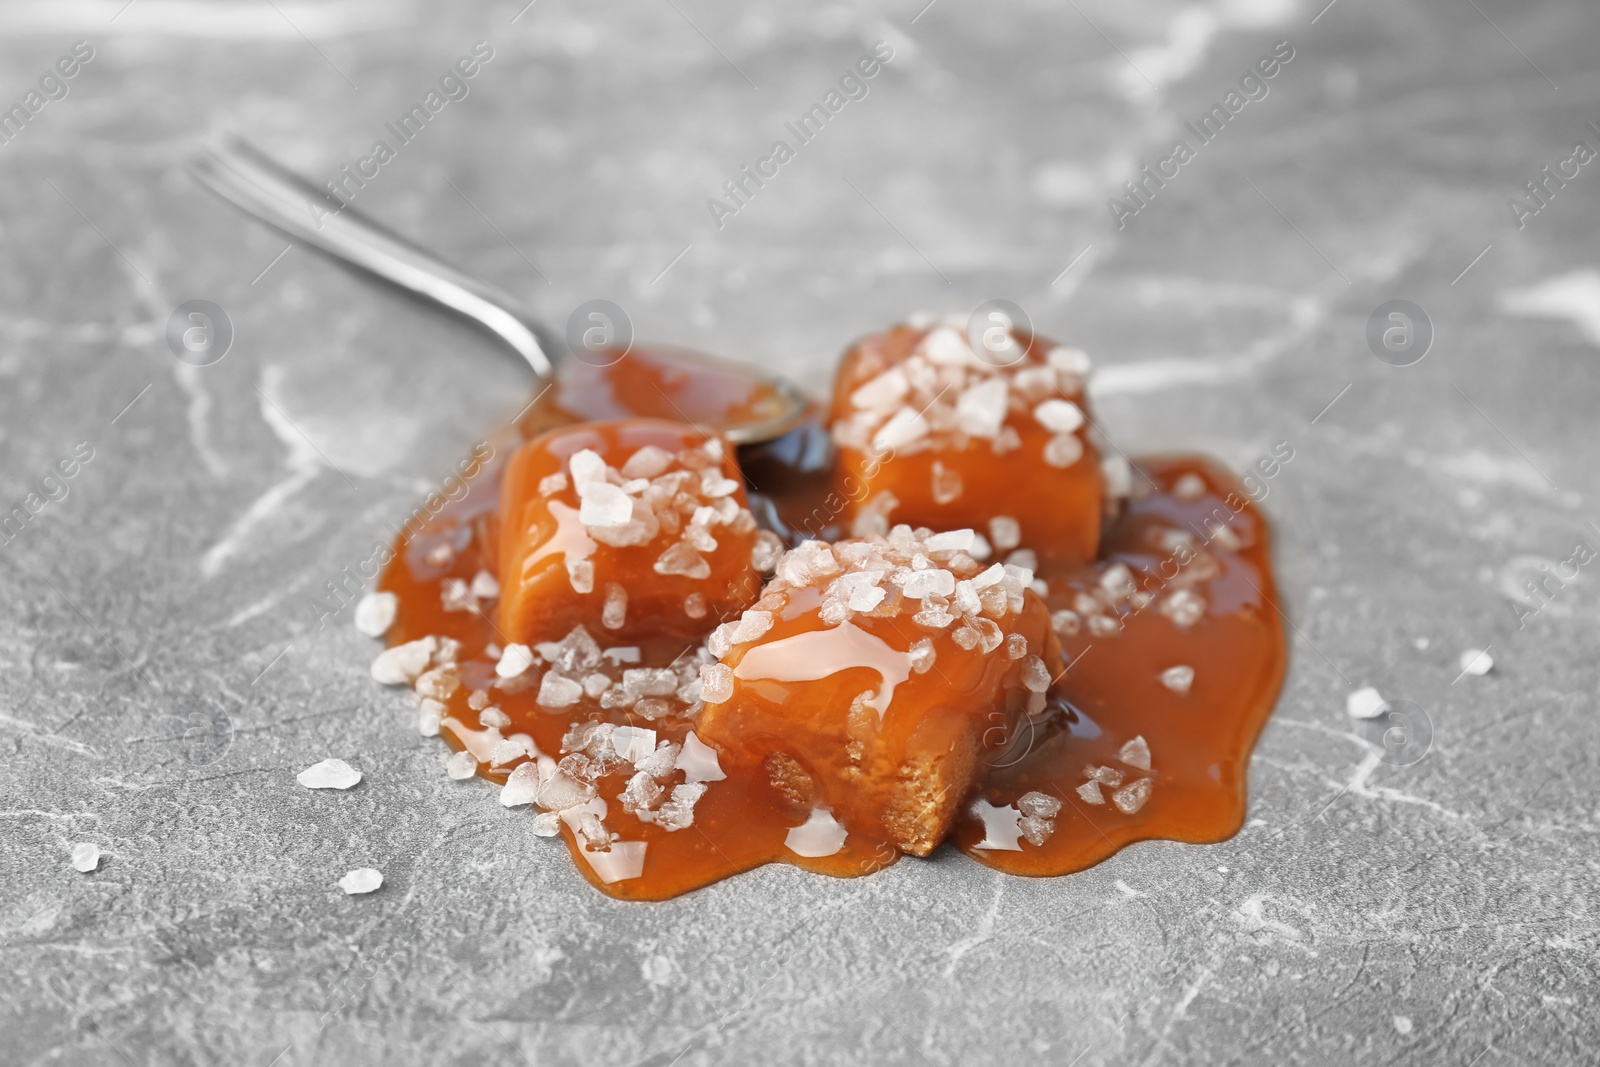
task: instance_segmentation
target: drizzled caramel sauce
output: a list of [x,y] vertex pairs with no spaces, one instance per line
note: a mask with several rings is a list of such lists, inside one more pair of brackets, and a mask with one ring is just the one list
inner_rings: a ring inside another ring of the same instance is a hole
[[[1281,686],[1287,653],[1275,604],[1267,525],[1231,474],[1202,457],[1165,456],[1136,461],[1130,495],[1107,503],[1103,525],[1063,555],[1038,545],[1043,598],[1030,598],[1021,640],[1056,666],[1042,712],[985,712],[971,736],[976,788],[959,799],[946,840],[980,862],[1014,874],[1047,875],[1083,869],[1137,840],[1219,841],[1236,832],[1244,817],[1249,754]],[[608,367],[569,363],[560,383],[527,411],[468,497],[449,505],[414,536],[402,539],[378,586],[399,598],[391,646],[432,636],[458,641],[459,687],[433,694],[443,706],[437,731],[453,750],[471,752],[478,775],[503,784],[521,760],[495,764],[496,746],[520,737],[554,760],[575,723],[595,719],[654,732],[653,743],[720,747],[720,778],[708,777],[689,824],[675,830],[634,816],[619,800],[633,767],[602,775],[584,810],[600,816],[618,843],[606,852],[587,849],[570,810],[558,825],[579,869],[599,890],[626,899],[664,899],[767,863],[785,862],[824,874],[853,877],[895,863],[908,841],[883,819],[873,822],[870,791],[854,812],[833,805],[844,827],[820,804],[822,767],[779,767],[761,756],[786,750],[786,714],[840,720],[865,688],[949,700],[948,687],[908,668],[909,641],[861,620],[825,630],[805,622],[817,604],[803,589],[782,609],[767,640],[726,658],[742,684],[761,689],[768,704],[759,722],[728,703],[648,719],[629,706],[603,710],[587,699],[560,709],[540,707],[538,685],[505,692],[495,664],[510,641],[495,599],[445,611],[447,583],[470,583],[483,571],[506,582],[502,522],[502,493],[514,491],[507,470],[517,445],[553,427],[627,416],[715,422],[729,416],[760,416],[764,399],[723,365],[698,376],[681,352],[657,359],[639,349]],[[850,517],[826,499],[838,489],[839,464],[827,426],[817,417],[775,441],[739,450],[751,513],[785,539],[840,537]],[[998,464],[982,506],[993,512],[1001,488],[1027,495],[1031,521],[1072,529],[1086,503],[1081,476],[1067,496],[1051,493],[1045,468],[1023,470]],[[683,617],[661,603],[629,618],[627,646],[639,648],[639,666],[666,668],[684,657]],[[738,602],[705,617],[705,633],[763,596],[759,580],[737,585],[719,569],[717,593]],[[970,662],[942,660],[974,692],[1003,673],[1004,647],[984,659],[981,647]],[[949,523],[985,530],[990,514],[960,522],[960,500],[937,505]],[[834,654],[876,663],[875,672],[827,669]],[[917,723],[883,721],[887,741],[903,746]],[[884,467],[885,485],[913,470],[907,459]],[[631,584],[638,594],[658,576],[645,569]],[[591,625],[602,648],[625,643]],[[947,748],[959,748],[957,719],[951,718]],[[1084,561],[1080,547],[1099,539],[1098,553]],[[1040,810],[1040,794],[1060,802]]]

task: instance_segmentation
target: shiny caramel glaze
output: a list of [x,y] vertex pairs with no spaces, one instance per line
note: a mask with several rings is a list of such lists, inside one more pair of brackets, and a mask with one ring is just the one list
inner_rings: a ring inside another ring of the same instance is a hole
[[[1138,839],[1216,841],[1235,833],[1243,817],[1248,757],[1281,683],[1286,651],[1276,614],[1266,526],[1231,475],[1203,458],[1163,457],[1138,463],[1133,494],[1106,523],[1098,558],[1089,564],[1045,562],[1042,571],[1068,671],[1053,686],[1044,716],[1003,717],[981,740],[978,788],[962,804],[948,840],[982,862],[1018,874],[1052,874],[1081,869]],[[398,595],[400,608],[391,645],[433,634],[460,640],[460,688],[448,696],[440,734],[453,749],[475,751],[480,776],[503,783],[512,767],[487,764],[495,740],[526,734],[541,752],[559,757],[563,736],[576,721],[599,720],[655,729],[659,739],[681,744],[697,723],[685,717],[645,719],[629,709],[604,709],[587,700],[558,712],[539,708],[534,688],[508,694],[493,688],[495,652],[507,643],[488,601],[479,612],[443,611],[443,582],[498,570],[500,477],[515,440],[501,446],[467,498],[448,505],[414,536],[402,538],[379,586]],[[671,831],[637,820],[616,801],[627,775],[607,775],[598,782],[607,827],[625,841],[646,843],[641,875],[606,883],[568,823],[559,828],[580,871],[601,891],[625,899],[664,899],[768,862],[784,862],[837,877],[868,873],[894,862],[901,854],[887,829],[873,834],[858,820],[835,855],[805,858],[785,846],[790,831],[808,820],[811,802],[767,762],[730,750],[721,757],[726,779],[710,783],[687,828]],[[822,508],[829,462],[813,427],[740,454],[758,480],[750,506],[763,521]],[[1206,603],[1202,617],[1186,629],[1159,608],[1176,585],[1155,586],[1172,568],[1172,536],[1159,531],[1188,527],[1209,562],[1190,562],[1182,581]],[[1116,632],[1078,612],[1080,594],[1099,593],[1102,574],[1119,561],[1158,598],[1138,610],[1120,600],[1099,613],[1121,621]],[[1135,814],[1088,804],[1076,793],[1088,765],[1119,769],[1127,782],[1149,778],[1149,797]],[[976,846],[1005,844],[1019,797],[1038,790],[1062,800],[1041,846],[1010,833],[1017,850]],[[657,634],[637,639],[645,664],[665,666],[685,655],[684,638]],[[573,418],[546,397],[521,420],[523,436]],[[473,691],[486,692],[510,724],[486,731],[468,701]],[[1118,752],[1134,736],[1142,736],[1153,756],[1149,773],[1117,763]],[[1181,696],[1162,685],[1159,672],[1184,663],[1196,670],[1192,688]],[[602,372],[615,397],[627,397],[631,358]],[[1176,487],[1184,474],[1198,476],[1204,490],[1197,499],[1181,499]],[[829,679],[806,696],[821,709],[828,685],[843,694],[843,679]],[[1233,534],[1208,536],[1207,517]],[[974,810],[984,811],[999,830],[991,835]],[[659,408],[643,402],[637,414],[660,415]],[[769,749],[783,747],[780,727]]]
[[779,416],[787,409],[787,401],[739,365],[690,350],[670,346],[636,344],[624,351],[610,349],[586,353],[560,363],[550,395],[543,400],[546,410],[562,421],[576,422],[638,417],[655,418],[706,426],[760,423]]

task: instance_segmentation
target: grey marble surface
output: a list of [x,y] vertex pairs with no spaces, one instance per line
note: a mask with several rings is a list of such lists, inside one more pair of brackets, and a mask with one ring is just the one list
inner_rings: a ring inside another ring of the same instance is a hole
[[[1520,589],[1596,537],[1600,321],[1596,165],[1580,166],[1520,228],[1506,200],[1600,136],[1600,12],[1580,3],[1238,0],[828,6],[674,0],[664,3],[219,2],[10,0],[0,11],[0,102],[19,101],[81,39],[95,55],[0,151],[0,510],[21,504],[80,442],[94,455],[0,550],[0,1061],[19,1064],[620,1063],[1581,1063],[1598,1055],[1595,567],[1519,612]],[[1291,675],[1252,763],[1250,824],[1224,845],[1141,844],[1078,876],[1006,879],[948,851],[847,883],[774,866],[656,906],[609,901],[482,783],[447,780],[440,743],[415,736],[406,699],[369,681],[372,646],[340,616],[321,629],[310,600],[526,397],[527,377],[484,336],[294,246],[195,189],[182,163],[201,136],[233,127],[312,175],[353,164],[479,40],[494,57],[359,194],[358,205],[522,294],[558,323],[584,299],[616,300],[646,337],[694,344],[823,381],[845,341],[920,308],[957,312],[1002,295],[1099,360],[1098,411],[1123,449],[1202,448],[1243,467],[1283,440],[1296,450],[1267,497],[1294,640]],[[880,39],[895,49],[885,69],[719,230],[705,204]],[[1119,231],[1106,204],[1282,40],[1295,57]],[[1434,729],[1426,756],[1403,768],[1371,756],[1344,713],[1347,693],[1368,685],[1422,707]],[[222,305],[236,334],[224,360],[193,368],[168,352],[167,318],[191,298]],[[1368,315],[1392,298],[1420,304],[1436,332],[1426,359],[1396,368],[1368,350]],[[302,790],[293,775],[332,755],[365,772],[348,794]],[[384,871],[377,894],[347,898],[334,883],[361,865]],[[1487,646],[1495,669],[1458,678],[1461,650]],[[104,851],[96,872],[72,869],[79,841]]]

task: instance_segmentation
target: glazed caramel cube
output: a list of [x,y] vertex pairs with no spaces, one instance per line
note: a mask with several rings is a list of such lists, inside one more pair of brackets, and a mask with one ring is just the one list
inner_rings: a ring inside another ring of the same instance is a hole
[[1040,560],[1074,564],[1095,558],[1101,528],[1104,486],[1099,453],[1090,439],[1084,381],[1089,368],[1086,355],[1034,335],[1012,333],[1013,344],[999,354],[974,352],[963,329],[946,322],[929,328],[902,325],[860,341],[847,352],[838,371],[830,414],[832,434],[839,449],[834,495],[829,501],[857,536],[886,533],[891,522],[942,530],[971,527],[986,537],[1001,557],[1018,546],[1032,550]]
[[967,552],[976,539],[970,530],[939,534],[898,525],[888,537],[844,541],[832,546],[809,540],[784,556],[759,603],[712,633],[706,647],[719,660],[702,668],[703,711],[696,732],[720,749],[724,762],[760,770],[776,793],[802,811],[826,809],[852,833],[891,842],[905,852],[926,856],[942,839],[987,756],[1004,744],[1021,716],[1040,713],[1059,654],[1046,608],[1031,586],[1032,574],[1020,567],[978,564]]
[[664,634],[698,640],[722,618],[750,603],[759,587],[761,565],[770,567],[780,551],[775,537],[757,530],[730,447],[685,425],[653,420],[624,420],[555,429],[525,443],[508,464],[501,504],[499,629],[506,642],[557,641],[579,624],[610,641],[627,641]]

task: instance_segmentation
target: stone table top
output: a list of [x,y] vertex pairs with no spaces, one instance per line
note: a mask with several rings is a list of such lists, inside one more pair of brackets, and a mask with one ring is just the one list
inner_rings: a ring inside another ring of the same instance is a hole
[[[313,1],[15,0],[0,10],[0,106],[14,103],[0,148],[0,511],[18,518],[0,546],[0,948],[2,1061],[23,1064],[1394,1063],[1593,1062],[1600,997],[1594,548],[1600,548],[1597,214],[1600,14],[1582,3],[1236,0],[840,4]],[[850,882],[774,865],[660,905],[608,900],[482,783],[448,780],[439,742],[415,736],[406,698],[370,682],[371,645],[340,615],[322,627],[311,601],[529,396],[529,377],[484,334],[290,243],[196,188],[183,164],[202,138],[231,128],[319,180],[343,180],[358,206],[523,296],[556,323],[590,298],[622,305],[640,335],[752,359],[819,386],[848,340],[920,309],[963,313],[997,296],[1096,355],[1100,420],[1123,450],[1205,449],[1242,469],[1283,441],[1295,451],[1266,496],[1294,648],[1287,687],[1252,760],[1249,825],[1219,846],[1141,843],[1083,874],[1044,881],[1003,877],[949,850]],[[1433,737],[1416,763],[1379,758],[1346,717],[1347,694],[1366,686],[1414,705]],[[203,367],[174,358],[166,336],[175,308],[195,299],[222,307],[233,336],[224,359]],[[804,144],[788,131],[880,42],[892,57]],[[335,755],[365,774],[348,794],[301,789],[295,773]],[[793,157],[740,202],[723,190],[782,139]],[[384,872],[381,891],[347,898],[337,879],[367,865]],[[1462,651],[1489,648],[1492,672],[1462,672]],[[98,870],[74,870],[76,843],[101,849]]]

